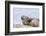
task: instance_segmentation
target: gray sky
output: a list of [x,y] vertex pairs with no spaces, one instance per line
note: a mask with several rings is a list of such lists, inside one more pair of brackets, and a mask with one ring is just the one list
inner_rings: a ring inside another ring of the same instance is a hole
[[35,18],[33,17],[38,18],[39,18],[39,8],[15,8],[14,6],[13,11],[13,24],[20,24],[21,22],[21,16],[23,15],[27,16]]

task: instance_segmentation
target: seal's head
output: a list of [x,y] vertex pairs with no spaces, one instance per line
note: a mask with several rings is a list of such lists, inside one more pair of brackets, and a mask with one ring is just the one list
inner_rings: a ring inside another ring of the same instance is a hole
[[29,17],[25,16],[21,16],[22,23],[26,25],[30,25],[28,24],[32,21],[31,20]]

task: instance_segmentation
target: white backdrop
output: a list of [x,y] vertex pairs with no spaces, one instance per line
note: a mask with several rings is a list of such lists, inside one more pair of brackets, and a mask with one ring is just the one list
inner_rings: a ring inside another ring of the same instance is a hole
[[[5,0],[0,0],[0,36],[5,36],[4,34],[5,34],[5,2],[4,2]],[[40,34],[24,34],[24,35],[14,35],[14,36],[46,36],[46,33],[40,33]],[[17,0],[17,1],[28,1],[28,2],[45,2],[46,3],[46,0]],[[46,4],[45,4],[45,9],[46,9]],[[46,13],[46,10],[45,10],[45,13]],[[46,14],[45,14],[46,15]],[[46,18],[46,17],[45,18]],[[46,20],[46,19],[45,19]],[[46,24],[46,23],[45,24]],[[12,36],[13,36],[13,35]]]

